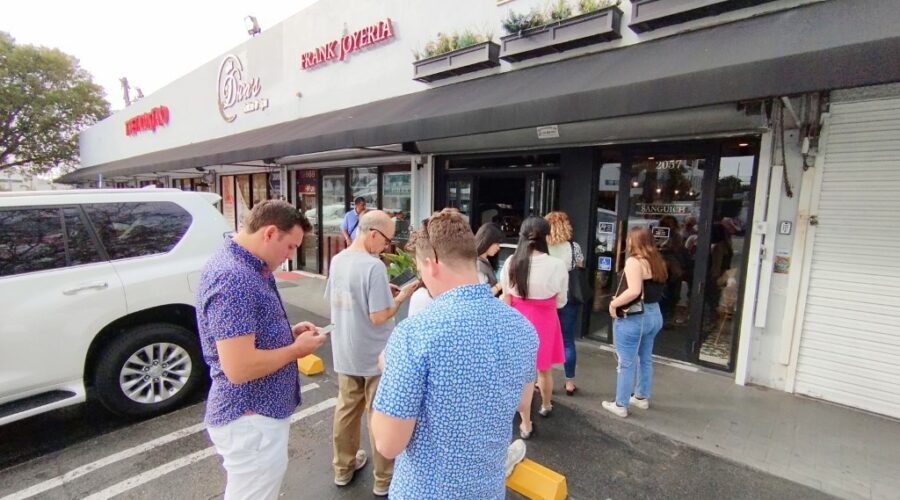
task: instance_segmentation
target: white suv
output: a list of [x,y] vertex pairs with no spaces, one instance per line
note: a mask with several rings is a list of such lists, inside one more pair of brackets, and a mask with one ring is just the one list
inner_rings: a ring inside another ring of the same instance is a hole
[[232,229],[214,205],[221,199],[217,194],[186,192],[173,189],[127,189],[118,190],[80,190],[0,194],[0,344],[0,425],[85,400],[89,394],[110,410],[122,415],[147,416],[173,409],[202,384],[207,376],[197,337],[194,293],[201,269]]

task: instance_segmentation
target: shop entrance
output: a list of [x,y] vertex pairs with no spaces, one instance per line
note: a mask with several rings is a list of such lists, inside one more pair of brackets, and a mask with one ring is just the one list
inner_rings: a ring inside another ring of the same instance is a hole
[[453,207],[459,210],[468,220],[474,232],[484,223],[497,223],[506,238],[506,243],[515,244],[522,221],[529,216],[542,216],[558,207],[559,185],[559,157],[554,154],[466,158],[445,160],[438,183],[439,188],[436,193],[435,208]]
[[753,140],[743,139],[723,143],[641,147],[602,152],[596,199],[596,218],[591,272],[594,292],[588,312],[587,337],[612,343],[612,321],[608,313],[608,305],[621,276],[626,256],[625,239],[629,229],[638,226],[649,227],[666,262],[669,276],[661,306],[665,327],[656,338],[654,354],[731,371],[737,339],[749,227],[757,146]]

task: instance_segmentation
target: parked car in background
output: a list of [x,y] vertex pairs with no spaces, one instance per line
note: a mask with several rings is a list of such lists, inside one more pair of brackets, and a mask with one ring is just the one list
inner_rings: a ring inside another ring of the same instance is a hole
[[221,199],[217,194],[188,192],[172,189],[124,189],[116,190],[82,190],[0,194],[0,303],[4,314],[0,322],[0,425],[94,397],[110,410],[120,415],[151,416],[175,408],[204,383],[207,373],[197,338],[194,293],[201,269],[232,229],[214,205]]

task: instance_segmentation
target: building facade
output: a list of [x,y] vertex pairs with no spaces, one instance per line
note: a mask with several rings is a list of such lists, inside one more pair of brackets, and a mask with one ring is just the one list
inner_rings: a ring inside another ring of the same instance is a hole
[[338,224],[356,196],[392,214],[400,237],[435,208],[457,207],[475,228],[488,221],[498,224],[512,243],[523,218],[562,209],[571,216],[577,240],[586,251],[591,296],[582,307],[581,336],[604,345],[613,339],[606,308],[624,263],[624,234],[630,226],[650,226],[672,274],[663,305],[666,326],[655,347],[659,356],[728,373],[740,384],[754,383],[900,418],[900,268],[887,257],[899,239],[886,225],[900,210],[895,194],[900,185],[900,67],[894,58],[900,47],[894,21],[900,18],[900,4],[889,0],[753,0],[573,2],[534,27],[515,25],[523,14],[547,7],[541,0],[425,2],[323,0],[86,131],[80,140],[83,168],[63,180],[84,185],[149,182],[185,189],[213,190],[223,195],[222,212],[237,228],[242,213],[264,198],[284,197],[306,212],[316,226],[291,264],[294,268],[327,275],[330,257],[343,247]]

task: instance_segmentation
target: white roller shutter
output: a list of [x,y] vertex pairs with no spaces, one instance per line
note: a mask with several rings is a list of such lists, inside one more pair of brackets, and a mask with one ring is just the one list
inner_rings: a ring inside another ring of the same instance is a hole
[[900,98],[831,104],[829,120],[823,130],[824,164],[817,206],[814,197],[812,213],[817,216],[798,359],[795,392],[882,414],[900,418]]

